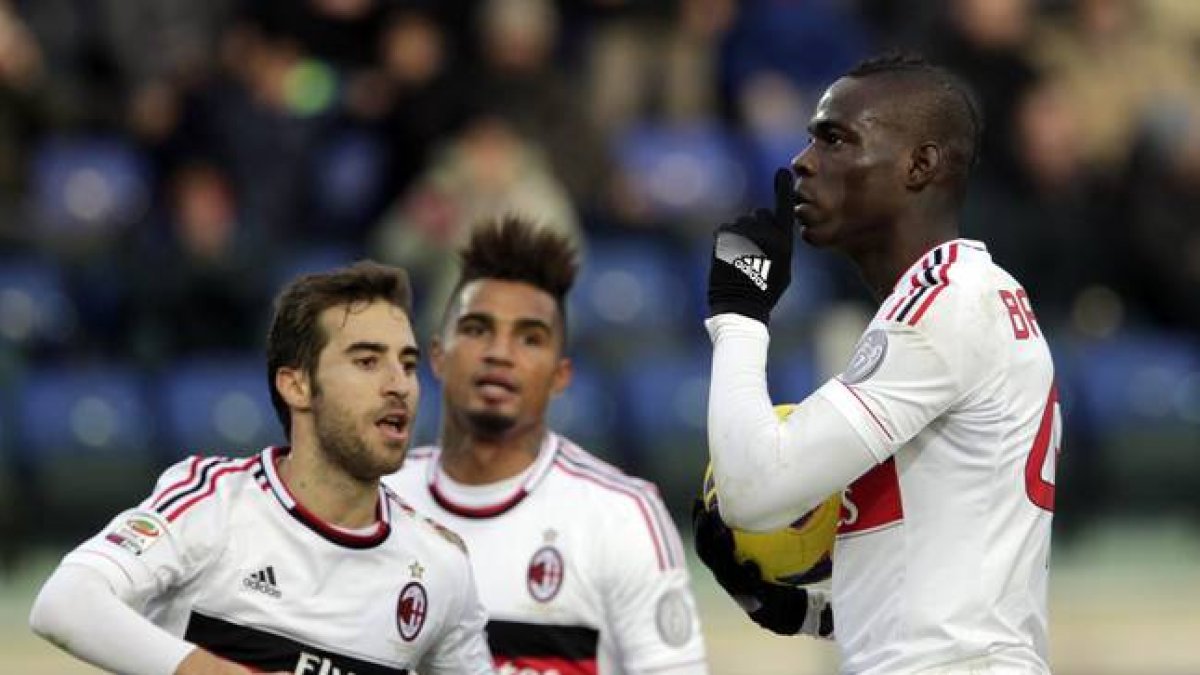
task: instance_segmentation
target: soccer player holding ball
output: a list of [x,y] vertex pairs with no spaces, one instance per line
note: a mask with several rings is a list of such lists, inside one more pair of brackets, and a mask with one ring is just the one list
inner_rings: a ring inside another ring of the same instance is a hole
[[[835,634],[842,656],[841,672],[868,675],[923,673],[1047,674],[1047,582],[1060,421],[1051,355],[1026,289],[992,260],[984,243],[959,237],[959,214],[982,127],[972,97],[953,76],[919,58],[896,56],[863,62],[823,93],[809,125],[812,141],[775,180],[775,210],[762,209],[716,229],[708,292],[713,359],[708,419],[710,449],[719,510],[696,509],[696,545],[702,559],[759,623],[779,633]],[[807,244],[841,252],[854,263],[880,304],[844,370],[796,405],[782,422],[772,410],[765,375],[771,311],[788,284],[796,225]],[[816,591],[767,583],[753,566],[739,562],[730,528],[765,532],[787,526],[839,491],[844,499],[833,554],[831,622]]]

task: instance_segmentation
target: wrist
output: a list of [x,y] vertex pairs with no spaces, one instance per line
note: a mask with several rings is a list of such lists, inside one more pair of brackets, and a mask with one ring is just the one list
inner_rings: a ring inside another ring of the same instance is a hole
[[765,325],[769,325],[770,307],[765,305],[748,301],[744,298],[735,300],[709,300],[709,317],[714,317],[723,314],[737,314],[757,321]]

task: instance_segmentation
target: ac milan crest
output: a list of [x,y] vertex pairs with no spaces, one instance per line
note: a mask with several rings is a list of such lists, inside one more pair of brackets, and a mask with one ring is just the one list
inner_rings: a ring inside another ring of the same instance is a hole
[[427,613],[427,594],[421,583],[413,581],[405,585],[399,596],[396,613],[397,624],[401,637],[407,641],[412,641],[417,637],[424,624]]
[[540,602],[548,602],[556,596],[563,583],[564,567],[562,556],[554,546],[543,546],[531,558],[527,572],[527,586],[533,598]]

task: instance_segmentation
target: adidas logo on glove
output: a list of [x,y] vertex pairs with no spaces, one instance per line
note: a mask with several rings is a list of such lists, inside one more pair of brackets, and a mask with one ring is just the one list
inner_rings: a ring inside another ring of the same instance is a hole
[[718,235],[714,252],[718,259],[730,264],[743,273],[762,291],[766,291],[768,287],[767,279],[772,263],[752,241],[738,234],[730,232],[723,232]]
[[767,290],[768,286],[766,279],[771,265],[771,261],[763,257],[755,256],[744,256],[734,260],[733,265],[748,276],[761,290]]

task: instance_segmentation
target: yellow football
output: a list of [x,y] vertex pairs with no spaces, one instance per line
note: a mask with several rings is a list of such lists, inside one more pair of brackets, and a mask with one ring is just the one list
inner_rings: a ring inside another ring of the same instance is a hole
[[[731,528],[733,532],[736,558],[740,563],[750,559],[757,564],[765,581],[788,586],[799,586],[828,578],[832,570],[832,555],[841,506],[841,494],[834,494],[790,525],[772,532],[754,533]],[[706,509],[713,512],[719,507],[710,461],[705,473],[703,485],[703,501]],[[787,419],[795,405],[785,404],[774,407],[779,419]]]

